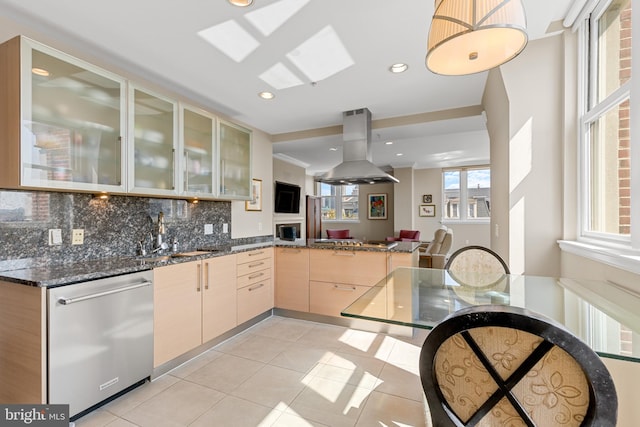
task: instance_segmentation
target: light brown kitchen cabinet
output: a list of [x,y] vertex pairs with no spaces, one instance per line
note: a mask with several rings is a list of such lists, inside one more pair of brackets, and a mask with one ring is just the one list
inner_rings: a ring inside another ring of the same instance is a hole
[[313,313],[339,317],[341,311],[363,294],[371,287],[387,276],[388,253],[371,251],[309,249],[309,297],[310,301],[309,311]]
[[235,254],[222,257],[163,266],[154,269],[154,367],[157,367],[189,351],[231,329],[236,326],[236,265]]
[[255,250],[239,253],[237,255],[237,323],[241,324],[273,308],[273,280],[272,276],[273,268],[273,248],[263,248]]
[[278,247],[275,251],[275,306],[278,308],[307,312],[309,311],[309,249],[305,248],[285,247]]
[[0,139],[3,144],[3,154],[0,158],[0,188],[27,188],[84,191],[125,192],[125,154],[123,147],[126,130],[126,79],[22,36],[18,36],[0,45]]
[[47,402],[47,373],[46,369],[47,349],[46,288],[34,287],[8,282],[0,282],[0,402],[7,404],[30,403],[38,404]]
[[220,257],[210,258],[202,261],[203,269],[204,284],[202,310],[202,343],[206,342],[234,328],[237,324],[237,301],[236,274],[237,267],[236,255],[229,255]]

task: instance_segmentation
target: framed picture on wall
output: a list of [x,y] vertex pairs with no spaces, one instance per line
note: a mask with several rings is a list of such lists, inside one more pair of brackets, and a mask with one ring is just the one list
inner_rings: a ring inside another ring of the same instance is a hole
[[387,193],[379,193],[377,194],[368,194],[368,219],[387,219]]
[[423,203],[428,204],[432,203],[432,196],[431,194],[427,194],[422,196],[423,199]]
[[436,208],[434,204],[421,204],[423,205],[419,205],[419,216],[422,217],[435,217]]
[[245,202],[245,211],[262,211],[262,180],[258,179],[252,179],[251,191],[251,195],[252,199]]

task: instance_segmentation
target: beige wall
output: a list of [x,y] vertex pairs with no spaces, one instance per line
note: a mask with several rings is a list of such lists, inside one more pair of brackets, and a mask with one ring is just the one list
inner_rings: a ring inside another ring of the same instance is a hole
[[[554,36],[529,42],[523,53],[514,60],[502,66],[500,72],[507,98],[505,99],[496,72],[491,73],[491,84],[487,86],[484,98],[487,102],[486,110],[492,133],[497,136],[501,158],[493,158],[496,151],[492,148],[492,173],[501,178],[494,202],[504,197],[504,177],[508,186],[508,206],[494,206],[495,217],[492,232],[495,238],[495,228],[498,224],[498,239],[508,219],[508,256],[511,272],[555,276],[560,274],[560,251],[556,241],[562,236],[563,119],[563,88],[564,82],[563,65],[564,57],[563,40],[561,36]],[[508,121],[508,146],[504,148],[504,123],[493,122]],[[504,251],[504,240],[498,240],[500,251]],[[508,116],[504,116],[508,104]]]
[[272,163],[263,160],[272,158],[272,145],[268,135],[260,131],[254,130],[252,136],[253,145],[252,148],[252,168],[253,178],[262,180],[262,211],[245,211],[245,201],[233,201],[231,205],[231,238],[240,238],[269,235],[273,235],[273,192]]
[[490,227],[489,231],[490,247],[495,251],[510,265],[509,250],[509,170],[507,166],[509,162],[509,101],[500,70],[497,68],[490,71],[488,77],[482,102],[484,106],[487,118],[487,129],[490,139],[491,179],[491,200],[492,206]]
[[416,203],[414,170],[409,166],[404,168],[395,168],[393,174],[400,182],[394,185],[394,220],[393,225],[394,231],[397,235],[401,229],[406,229],[413,230],[418,229],[415,222],[418,207]]

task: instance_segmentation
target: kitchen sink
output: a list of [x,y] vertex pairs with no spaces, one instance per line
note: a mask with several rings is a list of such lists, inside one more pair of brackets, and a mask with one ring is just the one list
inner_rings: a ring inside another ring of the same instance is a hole
[[188,257],[200,255],[208,254],[214,251],[206,250],[197,250],[193,251],[176,253],[169,255],[172,257]]
[[152,263],[160,263],[167,262],[171,259],[171,255],[161,255],[157,256],[153,256],[140,258],[137,259],[143,264]]

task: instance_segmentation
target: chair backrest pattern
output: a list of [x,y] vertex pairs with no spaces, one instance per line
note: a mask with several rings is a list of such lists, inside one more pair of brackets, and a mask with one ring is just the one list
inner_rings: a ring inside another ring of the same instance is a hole
[[502,279],[504,275],[510,273],[508,266],[497,253],[488,248],[480,246],[469,246],[458,249],[450,256],[444,267],[455,280],[466,285],[480,287],[493,285]]
[[500,306],[478,306],[461,310],[448,318],[431,331],[424,343],[420,359],[420,374],[424,390],[430,407],[434,425],[463,425],[494,426],[508,425],[539,426],[576,426],[585,425],[614,426],[617,412],[617,399],[612,380],[603,363],[591,349],[561,326],[541,316],[520,308]]

